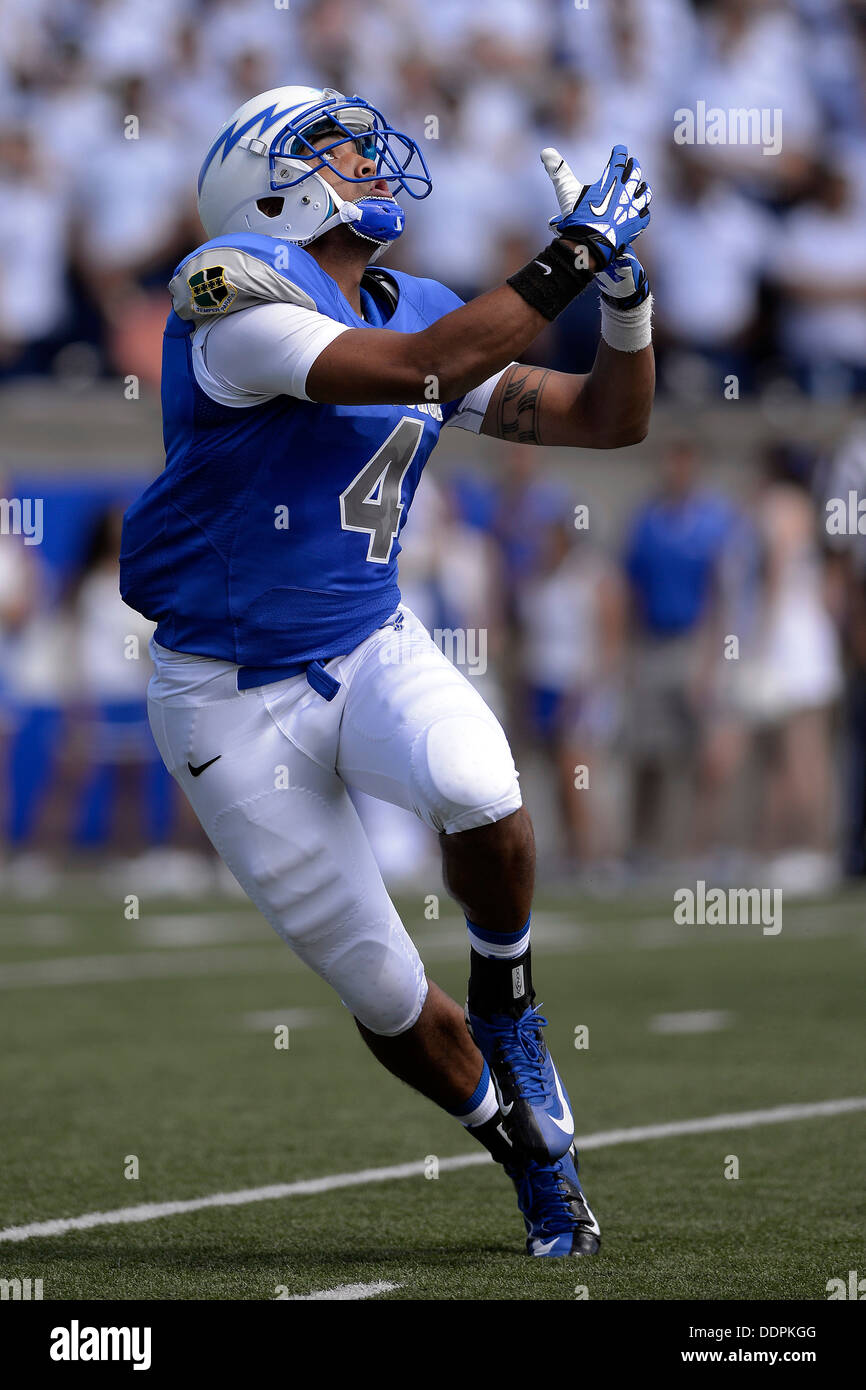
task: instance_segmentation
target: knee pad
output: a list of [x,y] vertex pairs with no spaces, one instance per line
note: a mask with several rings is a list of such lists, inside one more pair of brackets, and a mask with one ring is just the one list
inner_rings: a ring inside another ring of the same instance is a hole
[[452,833],[495,821],[519,808],[522,803],[514,761],[504,732],[495,717],[484,718],[473,713],[440,716],[420,735],[413,748],[412,761],[413,790],[416,796],[418,813],[439,832]]
[[345,1006],[373,1033],[396,1036],[417,1022],[428,989],[421,959],[387,894],[353,809],[344,812],[344,818],[330,817],[327,838],[322,838],[322,806],[316,815],[318,798],[307,790],[291,789],[289,808],[286,791],[273,791],[226,809],[219,817],[210,837],[252,901],[295,954],[338,993]]
[[380,1036],[395,1036],[410,1029],[419,1017],[427,995],[428,987],[423,965],[413,942],[406,932],[396,912],[394,908],[389,932],[354,937],[342,943],[321,965],[320,972],[340,994],[342,1002],[367,1029]]

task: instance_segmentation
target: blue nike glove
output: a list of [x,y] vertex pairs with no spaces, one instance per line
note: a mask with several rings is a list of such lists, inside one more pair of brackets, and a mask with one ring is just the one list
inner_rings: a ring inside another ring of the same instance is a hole
[[640,165],[622,144],[614,148],[602,176],[592,185],[582,185],[558,151],[550,146],[541,152],[541,159],[554,187],[560,206],[560,215],[550,219],[550,226],[560,236],[593,248],[603,270],[630,244],[649,223],[652,191],[643,178]]
[[604,301],[613,307],[623,310],[635,308],[646,300],[650,294],[650,288],[646,272],[630,248],[610,263],[607,268],[599,272],[596,277]]

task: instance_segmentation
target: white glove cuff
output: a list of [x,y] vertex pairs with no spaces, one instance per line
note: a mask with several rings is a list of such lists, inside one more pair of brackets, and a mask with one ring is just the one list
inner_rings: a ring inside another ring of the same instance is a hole
[[643,303],[629,310],[617,309],[601,298],[601,335],[605,342],[616,350],[631,353],[636,352],[650,345],[652,340],[651,321],[653,298],[651,294]]

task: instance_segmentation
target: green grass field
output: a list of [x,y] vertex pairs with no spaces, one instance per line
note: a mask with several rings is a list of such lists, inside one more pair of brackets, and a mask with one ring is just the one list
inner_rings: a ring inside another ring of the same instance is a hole
[[[102,901],[5,906],[0,915],[3,1122],[0,1228],[36,1223],[471,1153],[475,1147],[456,1124],[381,1070],[362,1046],[347,1012],[242,903],[143,904],[140,922],[124,921],[123,906]],[[379,1297],[399,1299],[573,1299],[582,1285],[591,1299],[825,1299],[827,1280],[866,1266],[862,1164],[866,1114],[854,1112],[632,1142],[588,1144],[582,1164],[583,1183],[604,1230],[603,1254],[593,1261],[528,1260],[511,1186],[491,1163],[401,1178],[0,1242],[0,1278],[41,1278],[46,1299],[272,1299],[354,1284],[391,1284]],[[551,1024],[547,1036],[574,1102],[579,1135],[865,1095],[863,985],[866,901],[855,894],[786,908],[782,934],[765,938],[758,927],[674,927],[670,902],[610,904],[542,897],[536,915],[535,983]],[[435,980],[462,1000],[467,946],[456,914],[427,923],[421,896],[398,903]],[[658,1015],[722,1010],[716,1032],[658,1032],[650,1025]],[[283,1016],[289,1024],[289,1049],[274,1048],[274,1026]],[[588,1049],[573,1046],[579,1025],[589,1028]],[[724,1176],[731,1154],[739,1160],[739,1179]],[[139,1177],[123,1176],[134,1154]]]

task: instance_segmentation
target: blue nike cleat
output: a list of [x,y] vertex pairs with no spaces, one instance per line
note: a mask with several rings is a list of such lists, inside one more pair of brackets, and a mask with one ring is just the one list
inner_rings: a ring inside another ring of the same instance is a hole
[[578,1177],[577,1150],[573,1147],[553,1164],[542,1165],[531,1162],[522,1169],[505,1168],[514,1183],[527,1232],[526,1253],[535,1257],[554,1257],[592,1255],[598,1253],[601,1243],[600,1228],[587,1202]]
[[542,1030],[548,1024],[532,1004],[517,1019],[506,1014],[485,1018],[470,1012],[467,1004],[466,1021],[469,1031],[491,1071],[502,1117],[502,1124],[518,1160],[550,1163],[568,1152],[574,1137],[574,1124],[569,1100],[543,1039]]

